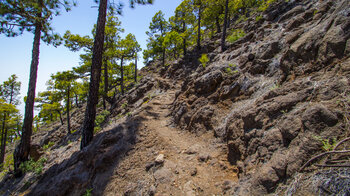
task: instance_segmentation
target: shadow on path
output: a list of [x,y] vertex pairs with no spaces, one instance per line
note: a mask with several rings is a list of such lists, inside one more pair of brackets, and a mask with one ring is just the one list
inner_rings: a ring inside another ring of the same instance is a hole
[[34,186],[29,194],[34,196],[45,195],[55,196],[66,195],[83,195],[88,189],[92,190],[92,195],[102,195],[105,188],[113,174],[114,169],[118,166],[119,162],[125,157],[126,152],[132,149],[136,141],[136,136],[139,131],[141,123],[144,119],[140,117],[133,117],[128,119],[123,123],[105,132],[103,132],[95,136],[91,144],[81,151],[75,153],[68,159],[51,167],[44,173],[39,181]]

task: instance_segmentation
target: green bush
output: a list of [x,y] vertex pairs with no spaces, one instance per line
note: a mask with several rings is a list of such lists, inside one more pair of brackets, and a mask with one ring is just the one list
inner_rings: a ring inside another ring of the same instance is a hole
[[49,143],[43,146],[43,150],[46,150],[53,146],[55,143],[51,141]]
[[332,138],[332,140],[328,139],[323,139],[319,136],[314,136],[315,139],[319,141],[323,144],[322,147],[323,150],[326,151],[332,151],[335,147],[337,143],[337,141],[335,137]]
[[6,174],[7,173],[10,171],[11,171],[15,168],[13,168],[14,162],[13,155],[12,153],[7,156],[6,156],[3,164],[0,164],[0,182]]
[[262,19],[263,19],[263,16],[261,15],[258,16],[257,15],[255,19],[257,23],[258,22]]
[[232,31],[231,35],[227,37],[227,41],[230,43],[234,43],[235,42],[242,37],[243,37],[247,34],[241,29],[236,29]]
[[31,160],[25,162],[20,165],[20,169],[24,172],[33,172],[37,174],[40,174],[42,171],[44,164],[45,162],[46,164],[47,159],[43,157],[41,158],[37,161],[36,162],[32,159],[29,159]]
[[274,2],[277,0],[266,0],[261,2],[263,3],[258,7],[258,11],[262,12],[266,11],[269,6]]
[[207,54],[202,54],[202,55],[199,59],[200,63],[202,64],[203,68],[205,68],[207,63],[209,62],[209,58],[208,58]]
[[100,126],[106,119],[109,114],[110,116],[110,112],[107,110],[103,110],[100,114],[96,116],[95,122],[96,126]]
[[92,189],[87,189],[84,195],[82,196],[91,196],[92,194],[92,190],[94,189],[90,188]]

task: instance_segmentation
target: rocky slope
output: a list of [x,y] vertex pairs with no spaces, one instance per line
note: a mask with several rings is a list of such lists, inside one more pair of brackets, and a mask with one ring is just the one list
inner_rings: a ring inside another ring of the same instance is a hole
[[349,57],[350,47],[350,1],[308,1],[280,1],[265,12],[263,21],[254,21],[254,14],[245,22],[237,24],[231,28],[241,28],[250,33],[230,46],[229,50],[224,53],[218,53],[218,47],[212,51],[208,51],[211,58],[210,64],[204,69],[199,67],[190,74],[186,76],[176,69],[180,66],[186,66],[186,61],[179,62],[167,71],[165,75],[171,78],[185,78],[181,89],[178,93],[172,109],[173,122],[180,127],[199,134],[209,131],[227,143],[228,151],[228,162],[238,166],[240,179],[236,186],[232,187],[231,194],[248,195],[259,195],[274,192],[278,183],[284,182],[298,172],[300,168],[311,156],[320,151],[322,143],[314,137],[319,136],[324,139],[336,138],[336,140],[349,136],[349,81],[350,61]]
[[[156,63],[146,66],[141,72],[143,79],[123,96],[118,97],[100,132],[95,137],[90,146],[79,152],[79,128],[83,118],[83,107],[72,113],[73,134],[67,135],[65,127],[54,124],[33,136],[33,149],[31,155],[35,160],[45,156],[47,161],[41,174],[27,173],[24,177],[16,179],[9,175],[1,181],[0,192],[4,195],[83,195],[91,192],[95,195],[261,195],[273,193],[281,195],[309,195],[350,194],[350,170],[340,168],[319,170],[315,165],[299,172],[304,163],[323,150],[326,141],[335,142],[349,136],[350,46],[350,2],[346,0],[323,0],[282,1],[276,3],[263,13],[263,19],[256,20],[261,13],[251,12],[248,19],[236,24],[233,20],[230,29],[242,29],[248,34],[229,46],[226,52],[220,53],[219,40],[205,41],[203,50],[211,59],[205,68],[198,63],[199,56],[193,52],[163,68]],[[337,159],[344,160],[349,164],[349,154],[343,154]],[[50,142],[55,142],[47,151],[42,147]],[[350,148],[346,142],[339,149]]]

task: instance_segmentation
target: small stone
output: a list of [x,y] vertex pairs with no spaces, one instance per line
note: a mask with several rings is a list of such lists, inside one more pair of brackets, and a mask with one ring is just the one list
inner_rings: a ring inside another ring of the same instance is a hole
[[155,167],[155,163],[153,162],[149,162],[148,164],[147,162],[145,169],[146,167],[146,171],[149,171],[154,165]]
[[153,184],[149,189],[149,195],[151,196],[155,195],[156,191],[156,188]]
[[248,55],[248,60],[251,61],[253,61],[255,57],[255,55],[251,53]]
[[160,154],[156,157],[155,162],[156,164],[160,164],[164,163],[164,154]]
[[195,176],[197,173],[197,168],[192,168],[190,172],[191,176]]
[[205,162],[209,160],[211,158],[209,154],[201,154],[198,156],[198,160],[201,162]]

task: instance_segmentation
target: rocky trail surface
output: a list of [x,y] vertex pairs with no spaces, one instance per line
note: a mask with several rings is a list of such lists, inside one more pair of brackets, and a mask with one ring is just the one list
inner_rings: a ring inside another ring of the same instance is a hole
[[211,134],[203,135],[199,137],[193,134],[178,129],[171,126],[169,114],[169,109],[175,97],[175,90],[168,90],[153,98],[143,107],[143,111],[137,115],[146,120],[142,122],[139,138],[132,151],[128,152],[127,156],[119,165],[115,170],[116,174],[108,185],[105,192],[106,195],[119,195],[124,193],[131,194],[137,194],[147,192],[150,194],[165,195],[213,195],[222,194],[225,184],[229,184],[236,180],[236,169],[228,163],[224,145],[213,138]]

